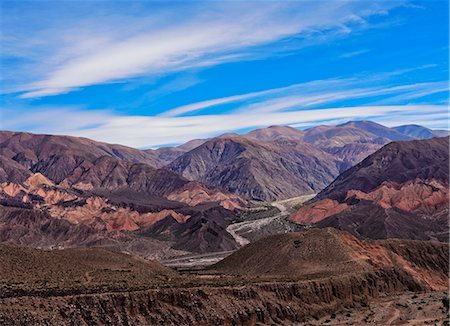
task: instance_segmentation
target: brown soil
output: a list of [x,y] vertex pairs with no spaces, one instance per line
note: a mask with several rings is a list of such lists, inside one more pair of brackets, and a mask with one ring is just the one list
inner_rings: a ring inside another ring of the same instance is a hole
[[348,233],[330,228],[270,236],[250,244],[211,267],[211,269],[219,272],[246,276],[275,277],[297,277],[306,278],[351,274],[367,272],[374,273],[381,269],[388,270],[395,270],[418,283],[435,290],[443,290],[447,288],[448,282],[448,265],[449,259],[448,244],[418,241],[385,241],[371,242],[361,241]]
[[[342,321],[342,314],[351,313],[353,325],[361,325],[360,321],[382,308],[386,314],[375,317],[384,325],[396,324],[409,313],[410,318],[425,321],[438,307],[440,294],[429,293],[432,297],[417,305],[422,307],[421,313],[412,303],[405,307],[395,305],[402,300],[392,296],[403,295],[409,291],[426,292],[442,287],[440,276],[448,280],[448,256],[445,245],[413,241],[363,242],[346,233],[327,229],[268,237],[243,248],[210,270],[179,274],[155,262],[144,261],[127,255],[98,249],[78,249],[45,251],[18,247],[0,246],[0,287],[0,325],[7,325],[106,325],[306,325],[328,320],[335,313],[335,321]],[[259,259],[253,260],[246,255],[250,252]],[[273,269],[265,274],[264,265]],[[251,268],[260,268],[262,272],[254,272]],[[443,313],[435,317],[442,320]]]
[[371,301],[366,307],[352,308],[347,308],[316,320],[309,320],[305,325],[352,325],[356,326],[363,325],[381,325],[385,326],[394,325],[412,325],[416,326],[433,325],[444,325],[444,321],[449,321],[449,317],[443,305],[442,300],[449,293],[441,292],[431,292],[433,293],[410,294],[382,297]]
[[128,290],[156,284],[161,284],[166,280],[177,275],[174,271],[156,262],[141,259],[125,254],[99,249],[79,249],[51,250],[47,251],[29,248],[0,245],[0,297],[5,297],[27,295],[44,295],[63,293],[83,293]]

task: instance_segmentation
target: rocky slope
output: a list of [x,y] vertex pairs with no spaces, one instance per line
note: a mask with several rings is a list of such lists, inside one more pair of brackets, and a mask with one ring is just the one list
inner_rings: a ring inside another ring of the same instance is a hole
[[[165,246],[184,251],[204,252],[234,249],[237,245],[225,229],[235,215],[218,204],[222,202],[229,210],[238,207],[224,193],[196,185],[200,190],[185,189],[180,193],[174,194],[179,201],[173,201],[140,193],[127,191],[108,192],[102,191],[90,192],[58,187],[42,175],[34,174],[22,184],[4,183],[0,185],[0,242],[48,248],[57,247],[68,247],[100,245],[117,248],[125,248],[127,243],[134,243],[133,247],[127,247],[127,251],[144,256],[157,256],[165,251],[157,252],[146,252],[142,248],[155,247],[151,242],[164,242]],[[168,220],[172,221],[164,233],[143,232]],[[238,196],[232,195],[239,202],[244,203]]]
[[[12,132],[0,132],[0,209],[3,213],[0,219],[0,242],[45,247],[65,247],[101,245],[127,249],[132,252],[146,256],[159,255],[153,252],[145,252],[144,248],[155,248],[176,246],[182,250],[172,239],[171,233],[158,240],[148,237],[142,237],[139,232],[168,217],[174,220],[173,229],[184,228],[184,223],[193,215],[197,220],[199,209],[190,207],[209,203],[218,209],[214,216],[222,214],[224,226],[228,223],[226,209],[233,210],[246,206],[247,202],[239,196],[195,182],[190,182],[170,170],[154,168],[151,164],[162,165],[156,154],[119,145],[110,145],[83,138]],[[214,248],[221,250],[222,239],[228,234],[220,228],[212,235],[203,236],[197,233],[208,232],[207,227],[190,230],[194,238],[203,239],[200,251],[210,247],[212,243],[217,243]],[[224,247],[233,247],[232,241]],[[133,246],[128,246],[133,241]]]
[[302,194],[316,192],[324,187],[338,172],[338,162],[330,155],[307,144],[301,143],[287,139],[279,139],[272,142],[262,142],[240,136],[235,136],[228,138],[217,138],[210,140],[180,157],[168,165],[171,170],[190,180],[197,180],[210,185],[223,187],[229,191],[251,198],[261,200],[273,200],[279,198],[295,197]]
[[320,190],[339,174],[362,160],[389,142],[399,140],[410,140],[423,137],[428,138],[429,134],[417,133],[411,136],[406,134],[411,129],[407,128],[394,129],[369,121],[352,121],[338,126],[319,126],[302,131],[288,126],[272,126],[251,131],[245,135],[228,134],[205,140],[197,140],[191,145],[177,147],[175,153],[172,148],[168,155],[174,159],[167,167],[190,180],[197,180],[207,184],[224,188],[232,192],[258,200],[273,200],[308,194]]
[[21,133],[0,132],[0,155],[3,159],[1,168],[6,172],[16,168],[21,172],[16,174],[6,173],[1,173],[0,180],[8,182],[23,183],[31,174],[40,173],[53,182],[62,187],[89,190],[100,188],[112,190],[127,187],[139,191],[146,192],[161,196],[181,187],[188,182],[171,172],[163,169],[157,169],[148,164],[156,163],[156,159],[145,152],[119,145],[109,145],[82,138]]
[[257,241],[246,246],[214,265],[212,269],[220,272],[248,276],[294,278],[314,278],[336,276],[355,273],[373,273],[378,270],[394,268],[400,274],[411,277],[415,282],[429,286],[436,290],[443,290],[447,289],[448,273],[448,254],[448,244],[414,241],[365,242],[360,240],[348,233],[331,228],[324,228],[271,236]]
[[449,175],[448,167],[449,163],[449,137],[444,137],[425,140],[418,140],[403,142],[394,142],[385,146],[380,150],[365,159],[357,165],[341,174],[341,175],[322,191],[318,194],[317,198],[339,198],[343,196],[350,190],[360,190],[366,192],[371,191],[386,181],[398,183],[403,183],[414,179],[429,180],[433,179],[448,185]]
[[[329,229],[273,236],[244,247],[211,270],[195,274],[179,275],[153,262],[144,262],[125,255],[91,250],[68,250],[46,252],[20,248],[0,247],[0,258],[7,263],[0,268],[0,286],[4,289],[0,303],[0,323],[9,325],[34,324],[60,325],[68,322],[93,325],[108,324],[123,325],[136,324],[167,325],[239,325],[307,323],[342,311],[370,305],[377,298],[410,291],[415,292],[446,289],[448,275],[448,246],[431,242],[411,241],[386,241],[370,242],[360,241],[348,234]],[[15,257],[21,257],[31,265],[36,272],[18,265],[20,261]],[[331,269],[330,264],[336,264],[339,274],[323,275]],[[261,270],[262,265],[272,271]]]
[[[111,145],[82,138],[63,136],[42,135],[14,132],[0,132],[0,181],[20,184],[24,182],[31,176],[38,173],[44,176],[59,187],[90,191],[99,189],[113,191],[125,188],[135,191],[161,197],[166,197],[172,193],[185,187],[189,182],[168,170],[155,168],[151,165],[162,165],[154,153],[135,149],[119,145]],[[197,190],[196,186],[187,187],[195,192]],[[187,195],[194,196],[194,192]],[[205,187],[199,191],[204,192]]]
[[[113,145],[94,141],[86,138],[65,136],[41,135],[19,132],[0,131],[0,155],[4,160],[3,164],[6,166],[6,160],[10,164],[18,163],[25,169],[34,172],[40,172],[55,182],[60,183],[72,173],[78,167],[88,166],[97,160],[105,156],[134,163],[143,163],[155,166],[159,164],[157,158],[152,154],[132,148],[120,145]],[[3,175],[0,175],[2,181],[7,181],[20,182],[24,179],[9,178],[6,180]]]
[[449,138],[435,138],[427,140],[396,142],[390,143],[341,175],[313,199],[311,203],[301,208],[291,216],[292,220],[301,223],[314,224],[319,227],[334,227],[347,230],[363,238],[399,238],[448,240],[448,205],[449,187],[448,183],[449,147]]

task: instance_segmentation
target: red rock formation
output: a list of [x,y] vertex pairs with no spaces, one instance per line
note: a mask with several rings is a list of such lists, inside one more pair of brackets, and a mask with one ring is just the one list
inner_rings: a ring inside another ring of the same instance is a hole
[[195,206],[202,203],[209,202],[217,202],[223,207],[231,210],[236,209],[240,209],[248,205],[247,201],[238,195],[232,194],[231,193],[214,188],[209,188],[197,182],[190,182],[180,189],[171,193],[166,197],[170,200],[172,200],[185,203],[191,206]]
[[348,208],[348,205],[345,203],[339,203],[338,201],[329,199],[325,199],[303,207],[298,210],[298,211],[291,215],[290,220],[301,223],[315,223],[320,221],[328,217],[338,213]]
[[415,179],[400,185],[395,183],[385,182],[380,186],[374,190],[368,193],[358,190],[350,190],[347,194],[346,199],[354,197],[363,200],[371,201],[379,205],[384,208],[391,208],[395,207],[408,212],[418,212],[429,215],[432,215],[448,207],[449,193],[448,186],[437,180],[423,181],[419,179]]

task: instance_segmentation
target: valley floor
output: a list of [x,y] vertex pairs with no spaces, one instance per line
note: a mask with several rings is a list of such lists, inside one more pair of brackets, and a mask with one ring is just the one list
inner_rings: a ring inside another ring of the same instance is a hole
[[313,198],[316,194],[311,194],[268,203],[266,207],[269,207],[268,210],[272,209],[273,215],[261,218],[244,218],[244,221],[231,224],[226,228],[227,232],[231,234],[237,243],[242,246],[266,236],[274,234],[291,232],[300,230],[301,226],[292,222],[287,219],[292,212],[298,207],[302,205],[307,201]]

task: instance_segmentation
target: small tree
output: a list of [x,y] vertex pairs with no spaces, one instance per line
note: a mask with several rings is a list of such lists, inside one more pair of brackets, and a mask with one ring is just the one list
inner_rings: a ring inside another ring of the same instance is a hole
[[446,294],[446,296],[442,298],[442,303],[443,307],[447,313],[449,310],[449,298]]

